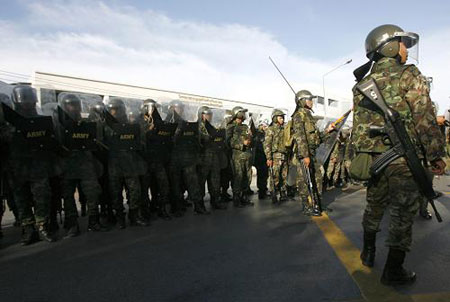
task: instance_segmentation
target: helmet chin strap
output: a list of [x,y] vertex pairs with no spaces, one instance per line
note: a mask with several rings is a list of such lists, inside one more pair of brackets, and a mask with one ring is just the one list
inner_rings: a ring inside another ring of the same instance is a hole
[[356,82],[358,82],[362,80],[370,70],[374,61],[375,53],[376,52],[374,52],[370,54],[368,62],[355,69],[353,73],[356,79]]

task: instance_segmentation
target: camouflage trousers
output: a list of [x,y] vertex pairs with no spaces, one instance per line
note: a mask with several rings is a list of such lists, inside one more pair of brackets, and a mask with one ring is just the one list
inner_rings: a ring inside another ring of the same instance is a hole
[[343,162],[337,160],[336,162],[332,163],[330,159],[326,173],[328,181],[329,180],[333,180],[333,184],[335,185],[338,181],[339,177],[342,173],[343,166]]
[[273,154],[273,167],[271,168],[272,172],[270,174],[270,188],[271,192],[282,192],[286,193],[287,189],[287,185],[288,165],[287,158],[285,154],[279,154],[275,153],[277,154]]
[[[301,200],[307,200],[309,195],[307,180],[306,176],[304,175],[301,163],[297,163],[297,186],[299,194]],[[322,178],[321,165],[317,162],[315,158],[311,158],[311,160],[310,164],[315,166],[314,167],[316,184],[317,184],[317,189],[320,196],[322,195]],[[301,160],[303,159],[299,159],[299,161]],[[313,175],[310,176],[313,177]]]
[[[39,225],[42,225],[48,222],[50,213],[51,191],[48,178],[37,179],[39,180],[25,181],[15,179],[10,182],[11,188],[13,188],[13,195],[17,207],[19,219],[21,222],[22,226],[30,225],[35,223]],[[34,208],[34,214],[33,211],[33,206]]]
[[267,182],[269,175],[269,170],[266,164],[266,163],[262,164],[259,164],[256,166],[255,167],[257,171],[257,187],[259,192],[267,192]]
[[152,201],[152,206],[157,206],[162,207],[170,202],[170,186],[168,174],[168,168],[161,162],[149,162],[148,165],[148,172],[145,177],[146,181],[145,180],[146,186],[142,190],[142,194],[145,194],[148,199],[148,188],[150,188]]
[[85,196],[87,205],[87,213],[89,216],[94,215],[98,215],[98,205],[99,197],[101,193],[101,187],[96,179],[62,179],[62,194],[64,201],[64,212],[66,218],[73,217],[78,217],[78,212],[76,204],[74,197],[75,192],[77,188],[79,189],[78,193]]
[[208,189],[211,199],[218,201],[220,194],[220,174],[221,172],[219,158],[218,154],[214,152],[205,152],[201,158],[201,162],[199,166],[199,176],[198,174],[199,182],[199,186],[202,198],[204,198],[205,194],[205,185],[207,182]]
[[121,176],[109,175],[109,184],[110,192],[112,203],[113,208],[119,215],[124,212],[123,199],[123,189],[125,188],[127,192],[128,201],[128,205],[130,210],[137,210],[141,208],[141,186],[139,176]]
[[172,196],[174,205],[180,210],[183,206],[183,202],[184,188],[188,190],[189,197],[194,203],[198,203],[201,199],[201,194],[199,186],[199,182],[197,172],[197,167],[196,163],[189,165],[179,165],[175,162],[172,162],[170,166],[170,183]]
[[220,178],[221,188],[222,192],[227,192],[230,186],[230,183],[232,183],[233,177],[232,166],[230,160],[227,162],[229,162],[226,168],[222,169],[220,173],[221,173]]
[[380,230],[379,227],[385,210],[389,207],[390,217],[389,234],[385,244],[389,247],[409,251],[412,240],[412,230],[413,220],[419,208],[419,204],[422,197],[408,167],[404,164],[391,164],[376,178],[372,178],[369,182],[367,190],[367,203],[363,218],[362,224],[365,230],[376,232]]
[[233,176],[233,184],[232,182],[233,190],[233,194],[238,194],[246,192],[249,186],[249,182],[250,182],[252,178],[251,155],[253,155],[249,152],[245,152],[238,150],[233,150],[232,158]]

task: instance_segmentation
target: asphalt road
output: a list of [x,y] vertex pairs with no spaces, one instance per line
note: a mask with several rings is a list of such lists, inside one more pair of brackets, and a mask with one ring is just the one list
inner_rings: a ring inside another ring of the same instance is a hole
[[[225,211],[216,211],[208,216],[194,215],[190,209],[184,217],[169,221],[157,220],[148,228],[136,227],[102,233],[85,233],[86,222],[83,218],[82,235],[76,238],[51,243],[42,242],[26,247],[19,246],[20,232],[19,228],[9,227],[4,228],[4,238],[0,240],[0,302],[17,301],[37,302],[46,301],[308,301],[383,301],[375,295],[367,295],[367,289],[374,285],[363,284],[348,271],[349,264],[339,257],[339,245],[345,236],[358,250],[362,247],[361,217],[364,206],[364,189],[353,188],[346,192],[336,190],[326,193],[325,201],[333,211],[324,218],[343,234],[331,243],[315,220],[302,216],[300,204],[294,200],[279,206],[272,206],[269,199],[260,201],[253,197],[256,204],[253,208],[236,209],[231,206]],[[440,225],[435,220],[425,221],[418,217],[414,230],[413,250],[408,256],[406,264],[418,272],[418,281],[410,287],[390,289],[379,296],[392,300],[392,292],[408,301],[440,301],[450,301],[446,293],[450,287],[450,237],[448,225],[450,221],[450,194],[449,177],[444,177],[437,181],[438,189],[445,192],[437,203],[444,220]],[[388,230],[385,224],[379,236],[376,265],[371,275],[378,276],[382,270],[387,251],[382,244]],[[441,300],[436,299],[437,292]]]

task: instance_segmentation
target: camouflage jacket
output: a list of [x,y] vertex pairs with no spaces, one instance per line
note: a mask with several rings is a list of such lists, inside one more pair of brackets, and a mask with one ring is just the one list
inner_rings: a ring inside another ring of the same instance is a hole
[[[440,158],[444,156],[444,140],[439,130],[429,94],[429,86],[425,78],[415,65],[400,65],[395,58],[383,58],[375,63],[369,75],[364,78],[361,82],[366,82],[369,78],[373,78],[377,83],[388,105],[399,113],[403,120],[407,131],[411,139],[416,146],[416,151],[419,156],[426,156],[427,160],[431,161]],[[357,91],[356,86],[353,88],[354,100],[354,111],[353,132],[352,139],[357,152],[381,153],[387,151],[390,147],[383,138],[383,136],[369,137],[369,126],[384,126],[384,119],[382,115],[370,109],[370,105],[366,104],[367,100]],[[425,150],[425,155],[421,150]]]
[[297,152],[296,153],[299,158],[303,158],[311,156],[314,156],[316,148],[318,147],[321,142],[321,135],[319,131],[316,126],[315,121],[311,113],[311,110],[304,108],[298,108],[292,117],[292,125],[294,142],[296,143]]
[[227,129],[227,141],[229,138],[229,142],[231,149],[236,150],[248,152],[251,152],[251,148],[248,146],[244,146],[244,141],[251,136],[250,134],[250,130],[248,126],[244,124],[239,125],[234,122],[232,123],[234,124],[228,126]]
[[265,154],[267,159],[272,160],[274,153],[281,153],[286,154],[287,152],[286,148],[284,144],[284,125],[281,125],[273,123],[270,127],[268,127],[265,134],[264,149]]

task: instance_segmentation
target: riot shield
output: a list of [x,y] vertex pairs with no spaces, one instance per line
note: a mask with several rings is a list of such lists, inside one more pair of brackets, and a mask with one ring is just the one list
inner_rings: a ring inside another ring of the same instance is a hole
[[[13,108],[13,104],[9,96],[10,95],[5,94],[0,92],[0,104],[4,104],[10,107],[11,108]],[[5,121],[2,106],[0,106],[0,125],[5,123]]]
[[179,100],[174,100],[169,102],[167,106],[167,115],[165,121],[167,122],[176,123],[181,121],[188,122],[197,122],[198,118],[198,113],[199,105],[187,102],[182,102]]
[[24,145],[31,151],[40,151],[55,150],[57,146],[52,118],[53,117],[45,116],[24,117],[2,102],[2,107],[5,120],[15,127],[15,134],[13,140],[15,144]]
[[351,110],[348,111],[348,112],[344,114],[341,118],[336,121],[335,124],[336,127],[334,131],[330,133],[323,143],[317,148],[316,153],[316,158],[318,162],[320,165],[324,165],[329,158],[330,155],[334,147],[342,129],[347,119],[351,112]]
[[[108,101],[105,112],[105,117],[106,127],[109,127],[112,135],[106,140],[106,144],[110,150],[117,151],[137,151],[142,150],[141,130],[138,122],[131,123],[128,118],[129,112],[133,110],[133,108],[139,108],[139,113],[142,103],[138,106],[135,99],[120,98],[110,98]],[[109,104],[112,104],[118,100],[122,100],[121,108],[119,109],[125,111],[115,116],[114,112],[110,111]]]
[[107,124],[106,126],[111,128],[113,135],[106,142],[106,144],[110,150],[117,151],[137,151],[142,150],[140,125],[135,123],[124,123],[126,124],[119,123]]
[[[197,146],[199,145],[199,138],[198,113],[199,107],[197,104],[187,103],[189,102],[182,103],[178,101],[174,101],[169,106],[169,112],[168,116],[172,115],[172,120],[179,125],[178,126],[175,135],[175,141],[176,145]],[[175,102],[176,106],[173,106]]]
[[210,136],[215,147],[219,149],[225,149],[225,139],[226,135],[225,122],[226,110],[221,108],[210,108],[209,110],[211,113],[208,120],[204,123],[207,131]]
[[[151,142],[161,143],[164,144],[168,144],[172,142],[172,139],[176,130],[178,125],[173,123],[169,123],[161,122],[162,123],[157,123],[155,126],[154,132],[148,134],[151,134]],[[150,143],[148,139],[147,138],[147,143]]]
[[[62,127],[61,134],[61,142],[64,148],[71,151],[97,151],[102,144],[100,139],[101,137],[101,129],[97,122],[91,120],[90,115],[94,107],[98,104],[101,99],[99,95],[95,95],[80,93],[63,92],[58,94],[58,103],[57,114],[59,123]],[[70,95],[76,103],[78,99],[81,106],[70,106],[66,100]],[[73,108],[75,108],[75,112],[72,112]]]

